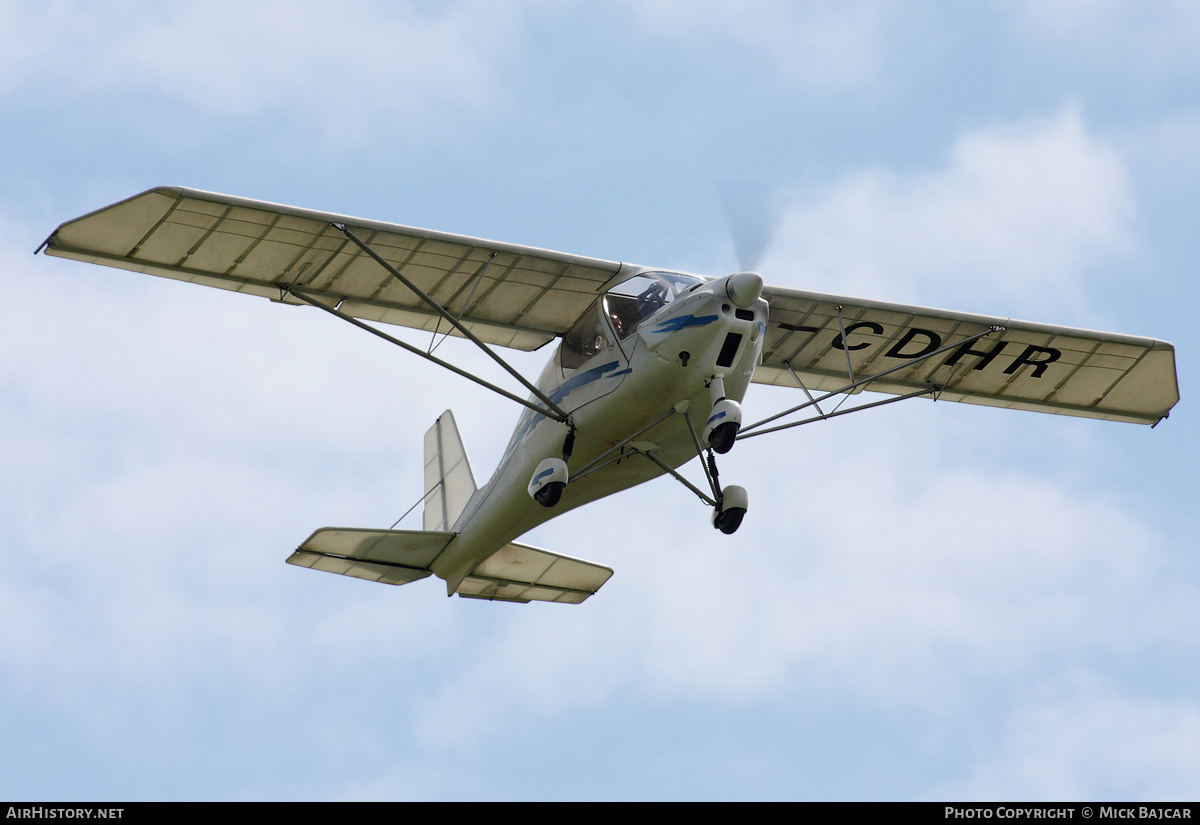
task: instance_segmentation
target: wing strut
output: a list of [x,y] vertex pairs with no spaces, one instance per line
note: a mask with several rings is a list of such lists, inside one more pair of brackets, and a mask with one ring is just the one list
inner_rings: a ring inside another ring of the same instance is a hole
[[657,465],[666,473],[672,476],[678,481],[698,496],[703,501],[710,506],[719,507],[719,501],[711,498],[681,475],[661,460],[653,453],[653,452],[637,451]]
[[842,311],[843,307],[839,304],[836,308],[838,319],[840,332],[840,336],[838,340],[842,342],[842,348],[846,358],[846,362],[849,379],[852,384],[855,380],[850,355],[850,350],[846,343],[845,335],[846,335]]
[[[651,461],[667,474],[673,477],[696,495],[708,505],[720,508],[723,497],[717,474],[717,470],[712,451],[708,450],[707,462],[697,433],[687,413],[688,407],[686,401],[680,403],[641,429],[619,442],[579,470],[573,473],[571,477],[573,482],[591,473],[636,454],[642,455]],[[712,492],[711,498],[651,452],[631,444],[645,432],[661,423],[674,414],[682,414],[689,430],[709,486]]]
[[991,334],[1005,330],[1002,326],[994,325],[977,334],[946,345],[912,359],[902,364],[855,381],[851,370],[852,382],[838,389],[813,398],[798,377],[792,373],[809,398],[809,402],[803,403],[744,427],[738,435],[738,440],[801,425],[887,404],[913,397],[938,393],[944,388],[940,385],[933,385],[887,400],[860,405],[844,411],[835,410],[801,421],[752,432],[762,426],[811,406],[816,406],[820,413],[819,403],[841,393],[847,393],[856,388],[865,386],[892,373],[909,368],[914,364],[959,347]]
[[490,383],[454,365],[392,336],[311,297],[305,289],[293,285],[280,283],[279,288],[282,293],[291,295],[304,302],[333,315],[404,349],[451,371],[551,419],[565,421],[566,415],[556,406],[551,410],[531,402]]
[[[499,252],[493,250],[483,265],[472,278],[472,287],[457,316],[459,321],[470,306],[475,293],[483,279],[492,262]],[[442,335],[441,340],[437,338],[440,327],[440,321],[439,326],[435,328],[428,351],[431,354],[436,348],[451,335],[449,331]]]
[[809,400],[816,408],[819,414],[823,416],[824,413],[810,391],[797,374],[792,367],[790,362],[786,362],[785,367]]
[[931,394],[936,395],[944,388],[939,385],[932,385],[927,388],[921,389],[902,395],[888,398],[875,402],[858,405],[846,410],[838,410],[799,421],[773,427],[746,434],[739,434],[738,439],[753,437],[780,430],[788,429],[817,421],[821,421],[840,416],[876,407],[894,403],[911,398]]
[[[689,416],[685,414],[684,418],[707,480],[712,491],[714,500],[710,502],[713,506],[719,507],[722,496],[718,478],[718,473],[712,449],[708,450],[707,462],[705,459],[704,452],[699,438]],[[706,497],[702,495],[700,497],[707,501]]]
[[[628,457],[623,448],[647,431],[661,423],[677,412],[673,408],[613,446],[584,466],[571,474],[571,480],[577,480],[604,467]],[[616,456],[609,458],[615,452]]]
[[550,418],[565,423],[569,416],[546,395],[499,356],[456,318],[371,248],[368,244],[361,240],[343,223],[331,222],[331,226],[343,233],[395,278],[407,287],[427,305],[456,329],[474,343],[546,405],[554,414],[546,414],[544,410],[538,410]]

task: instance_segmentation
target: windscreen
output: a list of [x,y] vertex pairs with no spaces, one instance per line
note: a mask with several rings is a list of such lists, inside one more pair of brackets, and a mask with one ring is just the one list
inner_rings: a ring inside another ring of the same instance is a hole
[[604,301],[609,317],[618,336],[623,339],[629,336],[646,320],[681,293],[703,282],[700,278],[674,273],[652,272],[641,274],[611,289],[606,295]]

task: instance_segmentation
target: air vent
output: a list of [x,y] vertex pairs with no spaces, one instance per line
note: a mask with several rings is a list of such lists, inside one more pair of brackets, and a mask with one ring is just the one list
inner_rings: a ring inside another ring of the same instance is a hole
[[730,332],[727,335],[723,344],[717,360],[717,366],[726,368],[731,367],[743,337],[742,334]]

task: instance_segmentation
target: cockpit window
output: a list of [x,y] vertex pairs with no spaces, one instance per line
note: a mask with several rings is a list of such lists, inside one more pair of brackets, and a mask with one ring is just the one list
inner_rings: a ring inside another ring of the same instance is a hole
[[698,278],[674,273],[652,272],[639,275],[616,286],[607,293],[604,299],[606,310],[619,337],[623,339],[633,333],[642,322],[653,315],[682,292],[703,282]]
[[577,369],[591,357],[607,348],[611,345],[608,334],[596,304],[593,305],[564,337],[560,350],[560,361],[563,368],[569,370]]

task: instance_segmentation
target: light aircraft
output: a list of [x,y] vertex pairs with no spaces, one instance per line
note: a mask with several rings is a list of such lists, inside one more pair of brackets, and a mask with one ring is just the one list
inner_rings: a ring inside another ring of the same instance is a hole
[[[446,581],[448,595],[507,601],[583,602],[610,578],[611,568],[518,543],[516,538],[558,514],[668,473],[712,507],[712,523],[723,533],[734,533],[749,508],[746,489],[720,483],[715,457],[747,438],[917,396],[1154,425],[1179,401],[1173,346],[1162,341],[770,287],[752,270],[714,278],[566,254],[175,187],[162,186],[63,224],[38,248],[54,255],[316,307],[488,388],[525,407],[492,479],[478,488],[452,414],[446,411],[424,435],[424,530],[318,529],[286,560],[291,564],[397,585],[436,575]],[[469,338],[528,390],[520,397],[364,322],[386,323]],[[803,403],[762,421],[744,425],[741,402],[751,382],[792,386],[804,394]],[[561,338],[537,382],[525,379],[488,345],[535,350]],[[842,410],[829,405],[867,388],[893,397]],[[693,485],[676,470],[699,457],[705,489]],[[803,420],[784,420],[809,409]]]

